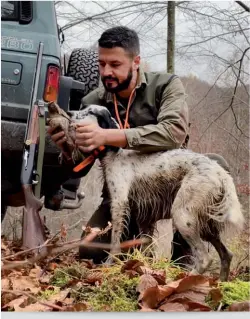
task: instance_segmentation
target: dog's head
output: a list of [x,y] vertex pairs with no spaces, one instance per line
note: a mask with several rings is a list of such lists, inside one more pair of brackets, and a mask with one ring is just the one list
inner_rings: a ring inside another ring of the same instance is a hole
[[[97,122],[101,128],[106,129],[115,129],[119,128],[119,126],[115,119],[111,116],[111,114],[106,107],[101,106],[97,105],[88,105],[83,109],[79,111],[71,111],[67,113],[71,116],[71,118],[75,123],[86,120],[87,121]],[[105,150],[103,151],[99,154],[99,158],[102,158],[107,152],[108,151],[118,151],[119,149],[118,147],[110,146],[105,146]],[[85,176],[89,171],[93,165],[94,163],[94,162],[90,164],[82,171],[81,172],[80,176]],[[89,154],[83,153],[82,154],[84,158],[85,158],[89,156]]]
[[73,121],[79,122],[80,121],[89,119],[89,120],[97,122],[101,128],[108,129],[115,129],[119,128],[119,126],[115,119],[111,116],[111,114],[107,108],[102,106],[96,105],[88,105],[83,109],[79,111],[75,111],[69,112]]

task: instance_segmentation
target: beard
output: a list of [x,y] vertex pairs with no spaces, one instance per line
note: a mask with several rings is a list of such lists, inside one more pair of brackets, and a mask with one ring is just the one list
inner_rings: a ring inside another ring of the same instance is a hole
[[[102,77],[101,79],[104,86],[106,90],[107,91],[111,93],[117,93],[121,91],[125,90],[128,88],[132,78],[133,73],[132,72],[132,68],[131,68],[128,73],[127,78],[121,82],[120,83],[118,79],[111,76]],[[117,83],[117,86],[113,88],[111,83],[106,84],[105,80],[112,80]]]

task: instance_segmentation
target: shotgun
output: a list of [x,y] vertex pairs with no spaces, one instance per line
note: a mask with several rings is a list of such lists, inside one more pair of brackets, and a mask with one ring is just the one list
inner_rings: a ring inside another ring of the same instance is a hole
[[40,198],[40,193],[42,177],[42,171],[45,142],[45,119],[44,102],[37,99],[37,95],[41,68],[44,44],[40,41],[38,49],[35,69],[34,73],[30,105],[26,129],[24,143],[23,156],[21,174],[21,182],[25,200],[25,203],[23,212],[22,235],[22,248],[27,249],[34,248],[43,244],[46,239],[45,227],[40,215],[43,204]]

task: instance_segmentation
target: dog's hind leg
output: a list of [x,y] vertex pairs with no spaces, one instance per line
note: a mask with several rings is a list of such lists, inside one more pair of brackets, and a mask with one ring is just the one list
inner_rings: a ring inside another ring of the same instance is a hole
[[175,226],[182,236],[187,242],[190,246],[194,257],[195,264],[194,268],[191,273],[193,274],[197,273],[201,274],[205,272],[213,260],[209,257],[205,243],[201,238],[199,230],[199,226],[198,222],[192,214],[188,211],[183,208],[176,210],[172,210],[172,214],[173,222]]
[[228,279],[229,274],[230,270],[230,266],[233,255],[225,246],[222,242],[220,236],[218,235],[216,236],[209,236],[206,240],[210,242],[214,247],[218,253],[220,258],[221,263],[220,280],[223,281],[227,281]]

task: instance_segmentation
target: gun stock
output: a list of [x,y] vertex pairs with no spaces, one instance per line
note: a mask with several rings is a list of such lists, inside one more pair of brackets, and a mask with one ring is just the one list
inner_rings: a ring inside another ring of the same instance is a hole
[[[25,204],[23,214],[22,237],[22,248],[27,249],[34,248],[41,245],[45,242],[46,238],[45,228],[40,215],[43,204],[40,199],[40,192],[35,197],[33,188],[37,183],[41,183],[42,172],[37,172],[37,162],[38,152],[43,153],[44,149],[39,148],[39,116],[44,116],[44,110],[41,110],[44,106],[43,102],[38,102],[36,97],[38,88],[40,73],[42,59],[43,43],[40,43],[39,46],[35,71],[33,82],[33,87],[31,99],[31,103],[29,113],[26,130],[24,145],[21,179],[22,187],[25,199]],[[36,180],[37,176],[40,180]],[[44,143],[42,143],[42,144],[44,148]],[[45,124],[44,129],[45,131]]]

